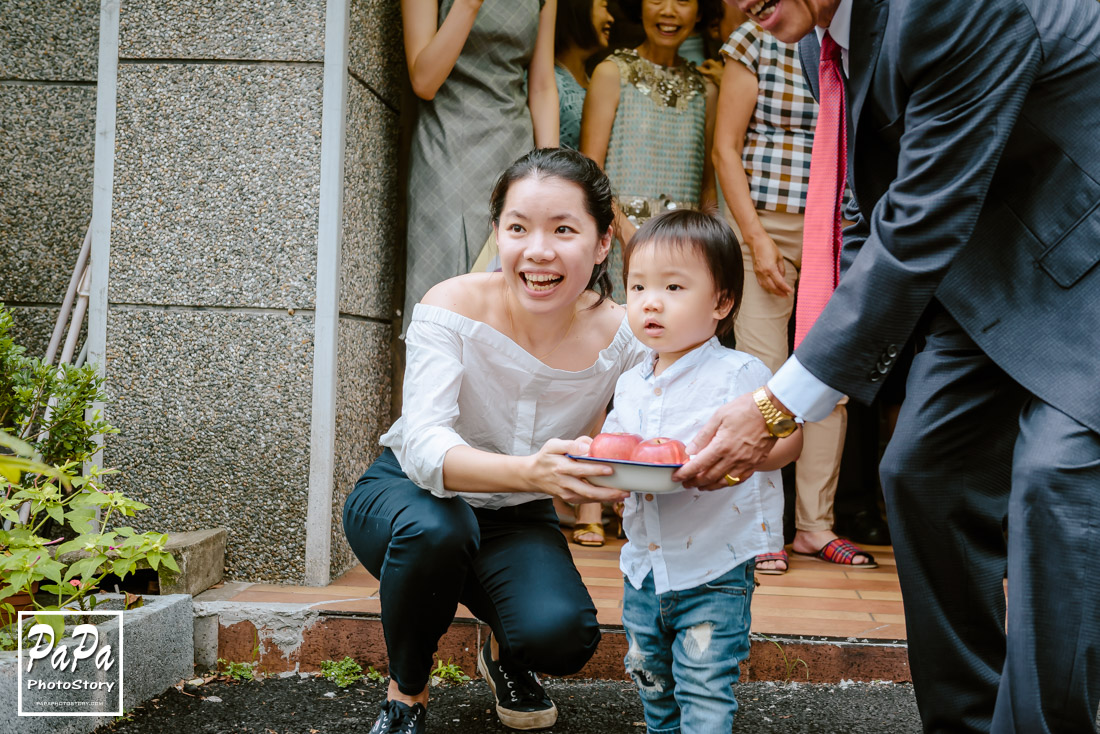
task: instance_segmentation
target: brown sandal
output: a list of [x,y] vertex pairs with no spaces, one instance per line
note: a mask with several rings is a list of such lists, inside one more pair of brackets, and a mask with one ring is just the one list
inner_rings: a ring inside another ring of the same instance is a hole
[[[573,542],[579,545],[589,547],[600,547],[604,545],[605,539],[604,527],[601,523],[597,522],[578,526],[574,526],[572,536]],[[599,535],[599,541],[579,539],[581,535],[592,534]]]

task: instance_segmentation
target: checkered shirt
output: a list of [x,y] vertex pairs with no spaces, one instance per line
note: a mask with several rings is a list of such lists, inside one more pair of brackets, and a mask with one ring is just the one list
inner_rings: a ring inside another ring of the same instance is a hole
[[758,100],[746,134],[743,162],[748,177],[751,195],[757,209],[801,214],[805,207],[817,106],[802,72],[795,45],[782,43],[749,20],[735,30],[721,50],[726,57],[742,63],[757,77],[759,86]]

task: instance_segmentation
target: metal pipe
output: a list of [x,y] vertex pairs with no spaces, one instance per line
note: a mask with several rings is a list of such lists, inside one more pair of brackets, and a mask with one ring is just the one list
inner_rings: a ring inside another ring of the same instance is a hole
[[57,364],[67,364],[71,362],[83,323],[89,300],[90,287],[90,268],[85,268],[80,279],[77,302],[69,328],[67,339]]
[[91,230],[90,225],[87,231],[61,307],[55,325],[44,359],[45,364],[52,364],[55,354],[60,343],[65,324],[68,319],[74,298],[87,263],[91,248]]

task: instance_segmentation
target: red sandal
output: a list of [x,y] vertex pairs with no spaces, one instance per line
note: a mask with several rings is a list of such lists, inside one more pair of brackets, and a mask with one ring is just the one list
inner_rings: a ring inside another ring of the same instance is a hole
[[[879,567],[872,555],[845,539],[837,537],[814,553],[801,553],[797,551],[791,551],[797,555],[814,557],[827,562],[847,566],[853,569],[873,569]],[[857,564],[852,561],[859,556],[867,558],[867,563]]]
[[[757,565],[756,572],[765,575],[784,575],[789,569],[790,564],[788,555],[785,549],[778,552],[760,554],[755,557],[755,561]],[[785,566],[781,569],[777,568],[767,569],[763,569],[759,567],[759,563],[769,561],[782,562]]]

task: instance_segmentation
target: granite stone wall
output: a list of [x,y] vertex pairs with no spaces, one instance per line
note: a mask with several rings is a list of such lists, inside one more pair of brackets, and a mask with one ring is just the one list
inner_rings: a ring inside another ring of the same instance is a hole
[[350,13],[349,62],[345,154],[343,246],[341,256],[340,324],[337,363],[338,380],[331,536],[331,567],[334,578],[357,563],[344,537],[341,516],[343,505],[355,482],[380,452],[377,439],[389,427],[392,381],[391,345],[394,335],[395,305],[403,295],[398,281],[398,258],[403,256],[404,225],[403,194],[398,145],[400,112],[405,78],[399,1],[395,0],[352,0]]
[[[341,508],[356,479],[379,452],[377,440],[390,421],[393,328],[404,214],[399,169],[400,113],[405,87],[399,0],[351,0],[345,90],[342,244],[339,266],[318,256],[321,181],[340,172],[321,170],[324,104],[326,0],[181,0],[124,0],[119,16],[116,118],[106,323],[107,418],[122,431],[108,440],[103,461],[122,470],[112,485],[150,506],[134,525],[166,532],[227,527],[227,579],[303,583],[307,554],[327,559],[332,579],[357,563],[342,535]],[[0,300],[17,308],[17,336],[36,353],[43,352],[92,211],[100,1],[3,0],[0,4]],[[328,491],[310,484],[311,430],[315,422],[335,424],[329,451],[334,459],[330,524],[307,549],[306,518],[310,493]],[[339,325],[333,354],[315,354],[318,273],[325,268],[339,278]],[[315,358],[336,364],[336,414],[314,414]]]
[[[107,462],[127,469],[118,486],[152,507],[142,518],[141,526],[176,532],[220,526],[228,528],[227,579],[301,583],[304,573],[309,482],[312,405],[320,184],[326,4],[321,0],[176,3],[167,11],[155,0],[127,0],[121,11],[107,346],[110,417],[123,431],[107,445]],[[378,55],[382,45],[400,41],[398,1],[377,0],[352,7],[351,45],[372,69],[348,76],[340,323],[335,358],[338,374],[330,572],[334,577],[355,563],[338,524],[343,501],[359,473],[377,453],[377,440],[389,419],[396,191],[398,66]]]
[[43,355],[91,217],[99,11],[99,0],[73,0],[62,4],[45,0],[5,0],[0,3],[0,300],[15,311],[15,338],[35,356]]

